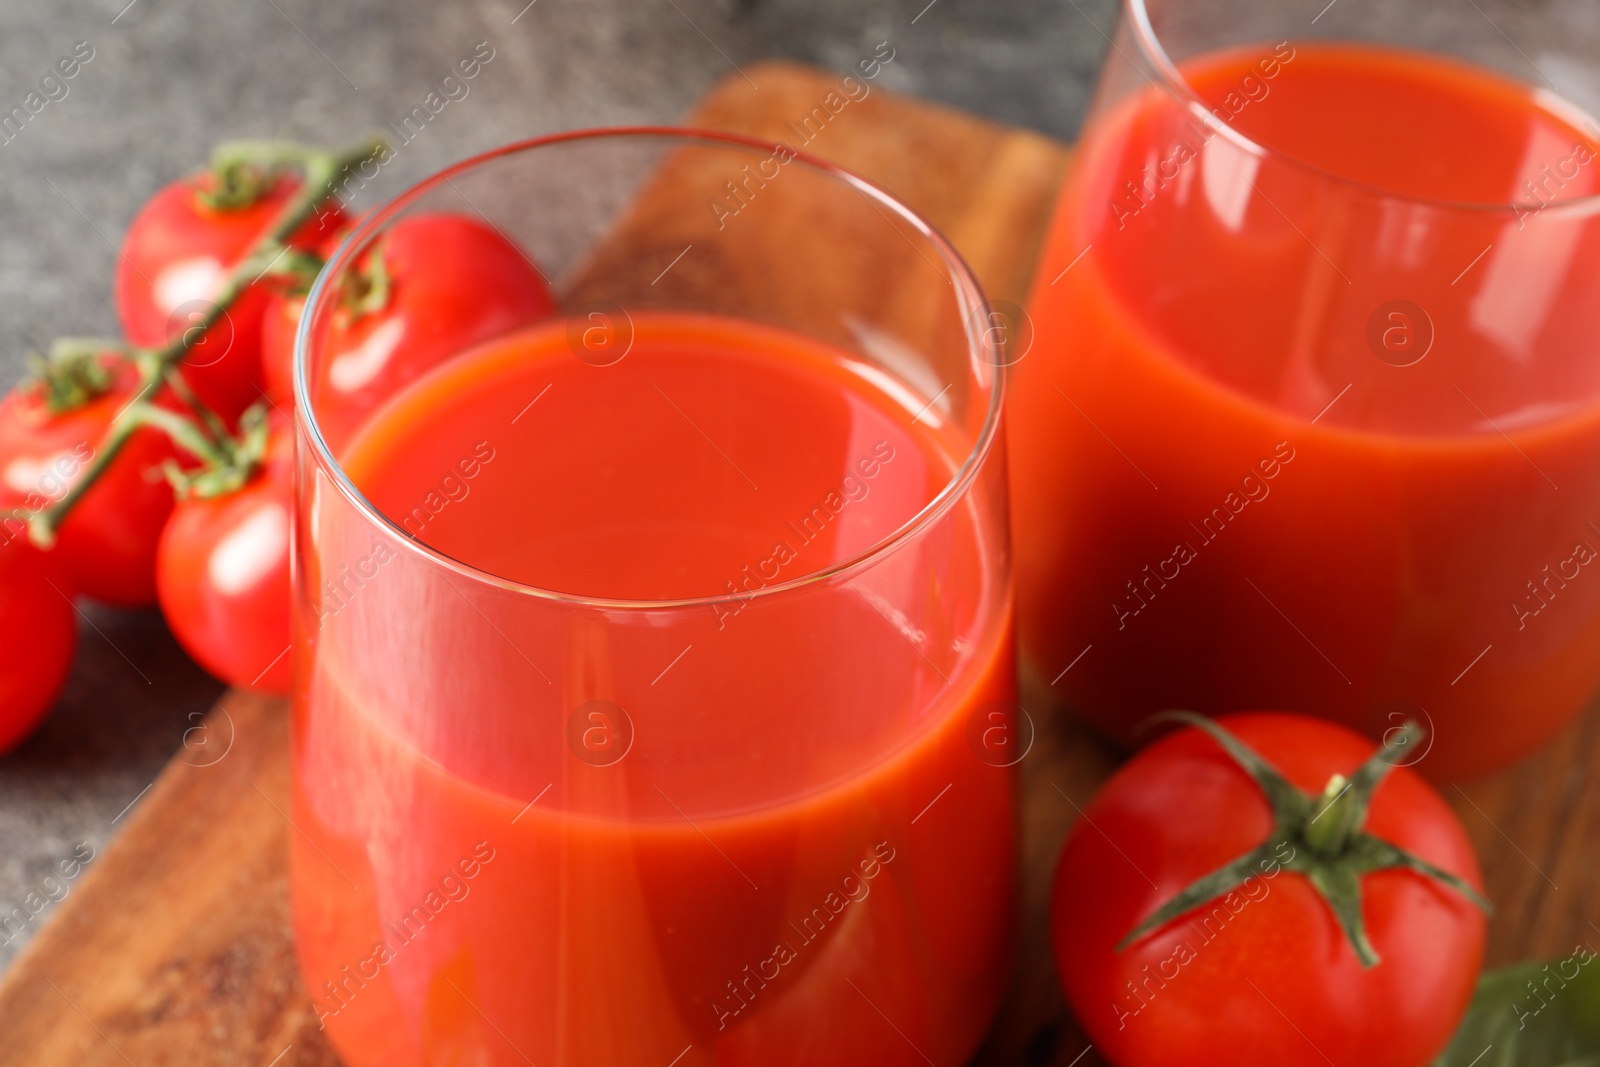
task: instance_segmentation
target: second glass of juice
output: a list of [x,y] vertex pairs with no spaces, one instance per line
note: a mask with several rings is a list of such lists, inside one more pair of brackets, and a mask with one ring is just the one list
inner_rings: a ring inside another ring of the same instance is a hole
[[1266,707],[1323,714],[1373,734],[1419,719],[1432,739],[1406,757],[1443,780],[1504,765],[1550,737],[1585,705],[1600,682],[1600,182],[1600,127],[1580,105],[1600,102],[1599,45],[1589,5],[1427,0],[1391,5],[1129,0],[1037,274],[1031,302],[1037,343],[1016,369],[1009,418],[1023,659],[1042,685],[1125,741],[1149,714],[1175,706],[1215,713]]
[[[298,353],[297,659],[293,715],[293,917],[301,969],[329,1038],[351,1067],[460,1064],[621,1067],[961,1063],[985,1032],[1007,977],[1015,860],[1012,604],[997,364],[981,293],[956,254],[918,218],[875,188],[778,145],[659,130],[574,134],[506,148],[446,171],[368,217],[334,258],[309,300]],[[382,361],[366,348],[331,359],[323,343],[370,255],[400,220],[441,212],[471,215],[523,249],[561,296],[562,312],[457,355],[388,395],[355,432],[331,443],[318,426],[351,359]]]

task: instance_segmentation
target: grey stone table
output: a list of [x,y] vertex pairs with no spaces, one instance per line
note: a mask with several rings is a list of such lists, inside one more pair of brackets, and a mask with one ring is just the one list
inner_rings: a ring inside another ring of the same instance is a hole
[[[25,353],[62,334],[109,334],[116,330],[110,295],[116,243],[138,206],[160,185],[203,161],[216,140],[248,136],[340,143],[399,122],[481,41],[494,55],[465,96],[448,104],[366,191],[382,199],[448,162],[507,141],[566,128],[675,120],[717,79],[760,57],[785,57],[844,70],[885,40],[897,50],[882,84],[1065,138],[1077,129],[1115,13],[1113,0],[686,0],[375,0],[339,3],[281,0],[0,0],[0,115],[20,105],[58,58],[85,41],[93,57],[0,151],[0,385],[19,377]],[[39,734],[0,761],[0,916],[21,905],[83,843],[98,851],[221,688],[185,659],[154,613],[122,614],[89,607],[82,621],[80,655],[60,704]],[[49,906],[20,931],[0,931],[0,967],[50,915]]]

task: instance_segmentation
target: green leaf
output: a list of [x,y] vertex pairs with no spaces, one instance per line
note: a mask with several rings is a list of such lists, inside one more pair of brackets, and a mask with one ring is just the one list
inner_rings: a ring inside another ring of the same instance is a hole
[[1456,1035],[1432,1067],[1600,1067],[1600,958],[1586,946],[1578,946],[1570,956],[1544,963],[1527,963],[1487,973],[1480,980],[1474,999]]

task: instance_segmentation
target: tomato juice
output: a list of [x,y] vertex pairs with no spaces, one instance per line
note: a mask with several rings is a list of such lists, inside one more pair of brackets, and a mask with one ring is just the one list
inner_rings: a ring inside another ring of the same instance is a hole
[[1007,973],[1014,858],[1014,774],[973,743],[973,725],[1014,704],[1007,547],[979,517],[974,487],[875,561],[853,565],[943,493],[974,444],[882,371],[794,332],[686,312],[634,312],[626,356],[606,367],[575,359],[569,322],[529,327],[443,364],[380,408],[340,458],[355,487],[396,526],[374,526],[317,474],[300,521],[292,909],[303,973],[324,1025],[347,1064],[619,1065],[956,1063],[972,1052],[996,1007]]
[[1066,702],[1126,741],[1146,714],[1177,706],[1206,712],[1279,707],[1321,713],[1373,733],[1412,715],[1433,728],[1425,772],[1448,776],[1499,767],[1548,738],[1587,702],[1600,675],[1600,427],[1600,238],[1592,196],[1600,187],[1600,126],[1552,94],[1453,60],[1367,45],[1283,41],[1192,59],[1179,65],[1192,96],[1142,83],[1091,120],[1061,199],[1031,299],[1036,345],[1016,369],[1010,409],[1013,526],[1019,560],[1019,626],[1025,663]]

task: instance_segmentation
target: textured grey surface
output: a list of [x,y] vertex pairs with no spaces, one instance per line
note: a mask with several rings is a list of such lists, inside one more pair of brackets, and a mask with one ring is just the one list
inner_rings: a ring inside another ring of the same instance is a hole
[[[481,40],[495,52],[464,98],[449,104],[373,183],[370,192],[381,200],[453,159],[511,140],[581,126],[676,120],[715,81],[761,58],[783,57],[844,69],[887,39],[897,51],[883,85],[1066,138],[1076,130],[1114,17],[1114,0],[753,0],[534,0],[389,0],[339,3],[295,0],[0,0],[0,113],[11,111],[75,42],[88,41],[95,55],[13,140],[0,146],[0,383],[18,377],[25,352],[63,334],[108,334],[117,329],[109,296],[116,243],[140,203],[164,182],[201,163],[216,140],[253,135],[342,143],[400,120]],[[138,797],[220,689],[183,658],[155,616],[90,611],[69,688],[45,728],[0,763],[0,917],[63,891],[52,875],[80,841],[100,850],[115,832],[118,815]],[[50,903],[14,938],[0,930],[0,967],[54,909]]]

